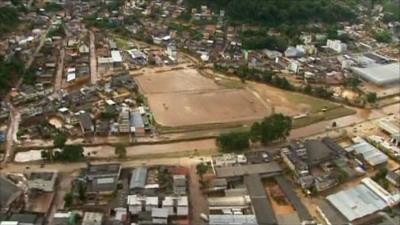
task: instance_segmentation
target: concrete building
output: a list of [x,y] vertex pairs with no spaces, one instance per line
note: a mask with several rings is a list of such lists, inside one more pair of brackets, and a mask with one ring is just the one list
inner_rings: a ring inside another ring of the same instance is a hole
[[180,195],[185,195],[187,191],[187,183],[186,176],[182,175],[174,175],[173,178],[173,185],[174,193]]
[[340,40],[332,40],[328,39],[326,45],[329,48],[337,52],[338,53],[342,53],[346,51],[347,51],[347,46],[344,42],[343,44]]
[[53,171],[51,172],[32,172],[26,175],[28,188],[32,191],[53,192],[55,188],[56,181],[58,176],[57,172]]
[[89,164],[86,170],[84,177],[78,178],[81,181],[86,182],[87,186],[87,193],[104,194],[109,194],[115,191],[117,187],[118,180],[120,175],[121,168],[120,164],[114,163],[110,164],[100,164],[92,165],[94,164]]
[[102,213],[90,212],[85,212],[85,213],[82,220],[82,225],[102,225],[103,219],[103,215]]

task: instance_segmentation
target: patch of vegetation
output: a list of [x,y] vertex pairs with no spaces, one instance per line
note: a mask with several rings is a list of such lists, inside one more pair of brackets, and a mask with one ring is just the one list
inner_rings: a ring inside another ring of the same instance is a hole
[[[0,93],[3,93],[8,92],[12,85],[12,82],[16,80],[14,79],[17,78],[24,74],[24,63],[20,60],[15,57],[12,57],[8,59],[3,58],[5,57],[0,56]],[[0,13],[0,18],[1,16],[1,11]],[[0,26],[0,31],[1,29],[1,24]]]
[[115,148],[115,154],[119,157],[117,158],[122,159],[126,158],[127,154],[127,151],[126,146],[122,144],[118,144]]
[[[240,66],[240,67],[234,70],[234,75],[238,76],[242,81],[249,80],[266,83],[282,89],[289,90],[293,90],[294,88],[292,84],[284,77],[281,77],[276,74],[272,71],[268,70],[261,70],[250,68],[246,66]],[[214,69],[217,71],[226,72],[230,69],[216,64],[214,64]]]
[[374,33],[374,37],[376,40],[377,41],[381,43],[390,43],[392,41],[392,37],[391,33],[387,30],[381,30],[383,31],[379,31]]
[[84,150],[82,146],[78,145],[66,145],[59,151],[44,150],[41,152],[41,156],[43,160],[52,160],[66,162],[75,162],[80,161],[84,159],[84,153],[83,155]]
[[224,152],[242,152],[247,149],[249,148],[249,133],[247,132],[229,132],[231,133],[220,134],[216,139],[217,145],[223,153]]
[[19,23],[18,14],[19,16],[17,9],[13,7],[0,7],[0,35],[8,32],[14,29]]
[[263,121],[254,123],[251,128],[250,135],[252,141],[259,141],[265,145],[272,143],[274,141],[283,139],[287,137],[289,133],[292,128],[292,122],[291,118],[282,114],[274,114],[272,115],[263,119]]
[[226,9],[227,14],[232,21],[237,21],[241,23],[246,23],[261,24],[271,26],[277,26],[283,24],[291,24],[295,25],[313,22],[335,23],[341,21],[347,21],[355,18],[355,14],[352,9],[343,1],[319,0],[286,1],[276,1],[254,0],[249,1],[237,0],[186,0],[186,3],[191,7],[198,7],[202,5],[207,5],[215,9]]

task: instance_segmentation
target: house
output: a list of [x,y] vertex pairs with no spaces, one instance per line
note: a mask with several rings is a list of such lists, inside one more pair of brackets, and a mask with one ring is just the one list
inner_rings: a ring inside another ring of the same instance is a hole
[[152,208],[151,210],[152,224],[168,224],[168,210],[164,208]]
[[94,165],[89,163],[83,176],[77,179],[86,183],[87,187],[87,193],[104,194],[108,194],[112,193],[116,190],[118,181],[120,174],[121,168],[120,164],[116,163],[110,164],[98,164]]
[[131,127],[130,131],[136,135],[134,136],[144,136],[145,134],[145,126],[144,121],[142,115],[139,110],[136,110],[130,113],[130,123]]
[[83,112],[85,113],[80,113],[78,116],[79,122],[81,129],[82,133],[85,134],[92,134],[94,131],[95,130],[94,125],[92,119],[89,114],[90,113]]
[[7,212],[12,211],[21,207],[24,203],[23,190],[15,184],[5,176],[4,175],[0,175],[0,185],[1,189],[0,194],[0,212]]
[[146,167],[138,167],[133,170],[132,173],[129,187],[130,193],[142,193],[144,190],[146,183],[147,176],[147,172],[148,172]]
[[186,176],[182,175],[174,175],[173,178],[173,189],[175,194],[182,195],[186,194],[187,190]]
[[131,129],[130,128],[130,121],[129,117],[130,113],[128,110],[122,110],[119,116],[118,122],[119,128],[119,132],[122,133],[130,133]]
[[332,40],[328,39],[326,45],[329,48],[337,52],[338,53],[342,53],[346,51],[347,51],[347,46],[344,42],[343,44],[340,40]]

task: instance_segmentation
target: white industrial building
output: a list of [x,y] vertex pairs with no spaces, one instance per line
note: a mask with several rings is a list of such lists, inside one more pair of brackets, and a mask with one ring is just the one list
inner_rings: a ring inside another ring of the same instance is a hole
[[400,82],[400,62],[395,62],[397,63],[381,64],[373,63],[369,64],[364,67],[357,67],[355,66],[351,67],[352,72],[359,76],[363,79],[373,83],[377,85],[382,85],[382,86],[386,85]]

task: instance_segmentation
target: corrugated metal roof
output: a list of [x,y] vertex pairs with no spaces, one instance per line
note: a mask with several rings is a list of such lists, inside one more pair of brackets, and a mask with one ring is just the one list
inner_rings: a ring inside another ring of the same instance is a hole
[[364,185],[358,185],[356,187],[336,193],[327,197],[327,200],[338,210],[350,221],[358,219],[374,213],[387,207],[386,203],[376,194],[370,189]]
[[133,170],[130,182],[130,189],[139,188],[144,188],[145,186],[147,175],[147,168],[143,167],[139,167]]
[[370,144],[364,140],[360,138],[360,142],[353,145],[347,148],[346,150],[351,151],[355,151],[356,154],[361,154],[364,159],[365,160],[372,166],[374,166],[387,162],[388,158],[386,155]]
[[231,224],[238,225],[258,225],[257,221],[256,220],[255,215],[209,215],[209,225],[233,225]]

